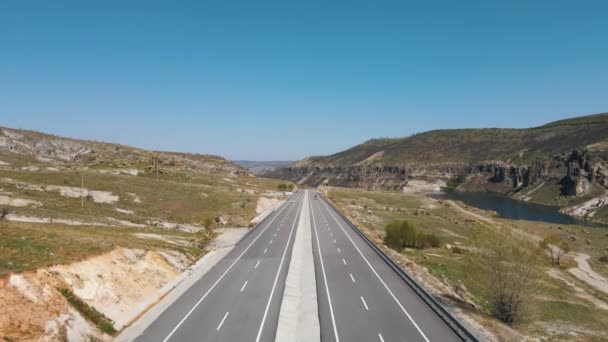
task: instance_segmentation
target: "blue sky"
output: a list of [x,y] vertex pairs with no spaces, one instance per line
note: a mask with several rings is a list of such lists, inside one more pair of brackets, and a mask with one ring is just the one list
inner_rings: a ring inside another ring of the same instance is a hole
[[482,127],[527,127],[566,117],[608,111],[608,1],[344,1],[258,1],[55,1],[3,1],[0,5],[0,125],[38,130],[66,136],[108,141],[148,148],[218,154],[231,159],[297,159],[310,155],[334,153],[371,138],[403,136],[436,128]]

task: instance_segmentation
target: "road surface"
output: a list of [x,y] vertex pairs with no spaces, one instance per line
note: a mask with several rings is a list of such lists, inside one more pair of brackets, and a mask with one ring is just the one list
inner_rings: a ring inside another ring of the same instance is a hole
[[283,291],[301,208],[308,206],[310,214],[313,254],[314,260],[321,341],[329,342],[461,341],[458,337],[337,213],[320,196],[314,197],[315,192],[308,190],[307,201],[303,190],[296,194],[246,237],[221,261],[174,303],[139,337],[136,341],[173,341],[274,342],[275,338]]
[[379,342],[412,341],[460,341],[460,339],[376,253],[322,198],[310,200],[312,209],[313,246],[321,327],[321,337],[323,342],[354,341]]
[[136,341],[191,341],[204,342],[274,341],[285,279],[299,213],[303,200],[303,192],[299,192],[276,211],[259,226],[243,239],[233,250],[175,302],[151,325],[138,337]]

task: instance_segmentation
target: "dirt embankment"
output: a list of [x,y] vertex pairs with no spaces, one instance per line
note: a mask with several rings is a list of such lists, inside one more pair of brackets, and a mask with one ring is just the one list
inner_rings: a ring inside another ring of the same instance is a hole
[[[96,310],[110,322],[115,330],[119,331],[134,322],[154,305],[193,273],[204,274],[206,264],[198,265],[202,259],[196,262],[180,252],[167,249],[148,251],[137,249],[117,248],[109,252],[80,262],[64,265],[58,265],[29,272],[5,275],[0,280],[0,340],[13,341],[63,341],[112,340],[111,336],[104,334],[86,317],[69,303],[59,290],[66,289],[80,301]],[[218,237],[207,246],[211,254],[224,255],[237,243],[248,229],[240,229],[224,228],[217,231]],[[140,234],[136,237],[147,239],[161,239],[179,245],[188,243],[182,239],[176,238],[172,240],[157,234]]]
[[92,337],[97,339],[108,340],[108,336],[104,336],[78,312],[69,305],[67,301],[57,290],[54,286],[60,286],[55,277],[47,270],[40,270],[34,273],[14,274],[0,279],[0,337],[7,341],[55,341],[60,340],[83,341]]
[[256,212],[258,215],[251,220],[251,224],[257,224],[260,222],[274,210],[281,206],[285,201],[285,200],[279,198],[259,197],[257,201]]
[[27,273],[9,275],[0,280],[0,338],[11,340],[60,340],[65,337],[72,341],[82,341],[90,338],[109,339],[109,335],[104,335],[71,306],[57,289],[66,288],[87,304],[97,309],[112,322],[115,329],[119,330],[137,316],[159,297],[158,290],[193,262],[180,253],[171,251],[148,251],[119,248],[108,253],[74,264],[56,266]]

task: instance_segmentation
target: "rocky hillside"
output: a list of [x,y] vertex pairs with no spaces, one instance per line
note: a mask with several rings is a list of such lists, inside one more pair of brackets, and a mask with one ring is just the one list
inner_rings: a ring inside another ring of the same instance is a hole
[[[217,234],[231,236],[234,231],[245,232],[250,223],[257,222],[285,197],[275,190],[285,181],[257,178],[247,170],[220,157],[206,155],[150,151],[122,145],[64,138],[37,132],[0,127],[0,309],[0,341],[112,341],[112,336],[165,294],[172,282],[181,279],[184,270],[213,248],[211,240]],[[223,240],[222,247],[230,245]]]
[[246,169],[230,162],[221,157],[209,155],[184,153],[151,151],[117,144],[66,138],[38,132],[0,127],[0,156],[7,153],[21,155],[20,161],[27,163],[46,163],[71,165],[82,164],[91,167],[130,168],[146,171],[156,172],[157,166],[160,172],[167,169],[186,171],[215,172],[229,173],[233,175],[250,173]]
[[257,161],[239,160],[235,160],[232,162],[248,169],[255,174],[260,174],[264,172],[276,170],[274,169],[278,168],[285,167],[291,164],[291,161]]
[[412,179],[432,181],[443,180],[462,190],[503,192],[519,199],[564,207],[564,212],[581,217],[591,218],[608,217],[608,198],[608,112],[553,122],[539,127],[524,129],[470,129],[436,130],[396,139],[374,139],[333,155],[321,157],[310,157],[292,164],[288,167],[269,172],[265,176],[291,180],[304,184],[315,185],[326,183],[330,185],[359,187],[367,189],[403,190]]

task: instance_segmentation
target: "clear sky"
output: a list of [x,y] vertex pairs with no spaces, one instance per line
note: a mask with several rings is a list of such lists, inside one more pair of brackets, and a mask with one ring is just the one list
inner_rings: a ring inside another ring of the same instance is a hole
[[308,155],[333,153],[374,137],[396,137],[436,128],[482,127],[527,127],[566,117],[608,111],[608,1],[492,1],[276,1],[46,1],[0,1],[0,125],[38,130],[65,136],[110,141],[147,148],[219,154],[228,158],[260,160],[298,159]]

